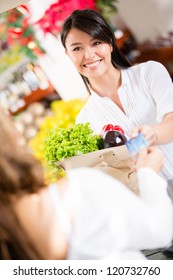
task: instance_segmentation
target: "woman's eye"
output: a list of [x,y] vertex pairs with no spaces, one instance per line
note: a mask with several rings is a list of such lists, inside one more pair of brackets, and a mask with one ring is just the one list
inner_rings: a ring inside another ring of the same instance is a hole
[[92,44],[95,46],[99,45],[103,42],[99,41],[96,41]]
[[79,47],[76,47],[72,50],[74,51],[78,51],[82,48]]

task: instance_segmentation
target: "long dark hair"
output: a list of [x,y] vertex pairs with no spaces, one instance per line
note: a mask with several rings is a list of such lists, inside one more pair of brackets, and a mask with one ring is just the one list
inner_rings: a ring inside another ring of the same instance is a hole
[[43,258],[39,253],[28,237],[27,234],[24,229],[20,223],[18,218],[14,211],[13,206],[10,202],[4,202],[0,201],[0,260],[34,260],[43,259]]
[[[84,32],[88,34],[93,38],[109,44],[112,45],[113,50],[111,54],[111,60],[114,67],[120,69],[127,68],[131,66],[131,65],[116,44],[116,39],[114,33],[106,21],[103,16],[96,11],[91,9],[87,9],[83,10],[75,10],[65,21],[62,28],[61,35],[61,40],[62,44],[66,50],[66,38],[69,32],[72,28],[75,28]],[[87,87],[88,89],[88,79],[82,75],[81,75]]]

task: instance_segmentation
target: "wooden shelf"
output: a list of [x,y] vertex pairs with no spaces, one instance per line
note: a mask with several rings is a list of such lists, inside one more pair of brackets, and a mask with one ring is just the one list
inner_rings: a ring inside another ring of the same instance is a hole
[[44,90],[40,89],[38,89],[34,91],[29,95],[24,97],[23,99],[24,101],[24,105],[15,111],[10,111],[10,114],[14,115],[22,111],[28,106],[32,103],[35,102],[40,101],[40,100],[45,98],[51,95],[55,94],[56,91],[55,90],[51,84],[50,84],[48,88]]
[[123,34],[121,37],[116,40],[116,43],[117,45],[120,49],[123,48],[124,43],[128,40],[131,39],[132,36],[128,30],[126,29],[127,30],[122,30],[122,34]]
[[136,58],[135,63],[139,63],[144,62],[150,60],[154,60],[159,62],[163,64],[167,69],[172,78],[173,76],[173,46],[167,46],[169,47],[151,48],[140,48],[139,46],[139,51],[140,55]]

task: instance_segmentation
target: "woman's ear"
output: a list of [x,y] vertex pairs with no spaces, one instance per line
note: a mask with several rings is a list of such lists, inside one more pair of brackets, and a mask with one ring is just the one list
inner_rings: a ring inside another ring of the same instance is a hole
[[112,39],[110,39],[110,46],[111,54],[113,51]]
[[70,56],[69,55],[68,50],[66,48],[65,51],[66,55]]
[[111,54],[113,51],[113,47],[111,43],[110,46]]

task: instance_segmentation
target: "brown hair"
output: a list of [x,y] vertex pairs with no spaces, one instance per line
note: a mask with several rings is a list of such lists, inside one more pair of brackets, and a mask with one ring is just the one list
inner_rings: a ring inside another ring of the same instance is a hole
[[21,197],[22,195],[36,192],[44,186],[44,181],[42,169],[40,162],[34,158],[27,148],[21,145],[20,142],[22,136],[18,133],[10,116],[7,116],[0,107],[0,258],[16,259],[40,259],[39,255],[30,243],[13,209],[12,197]]
[[[111,59],[112,63],[115,68],[122,69],[130,67],[131,65],[130,63],[118,47],[116,43],[116,38],[114,33],[105,19],[100,13],[94,10],[90,9],[85,9],[83,10],[77,10],[73,11],[71,15],[66,19],[63,25],[61,33],[61,42],[65,49],[66,49],[66,40],[67,36],[72,28],[74,28],[82,31],[90,35],[92,38],[100,40],[108,44],[112,45],[113,50],[111,54]],[[89,85],[88,87],[89,82],[88,78],[82,75],[81,76],[82,78],[88,91],[90,92]]]
[[93,38],[100,40],[108,44],[112,45],[113,50],[111,54],[112,62],[113,66],[120,69],[123,68],[127,68],[131,66],[131,65],[124,55],[122,53],[118,47],[116,43],[116,38],[114,33],[105,19],[100,13],[94,10],[90,9],[85,9],[83,10],[77,10],[73,11],[71,15],[66,19],[63,25],[61,33],[61,40],[62,44],[66,49],[66,39],[68,34],[72,28],[74,28],[82,31],[88,34]]
[[37,251],[27,236],[27,234],[22,227],[15,213],[11,204],[9,203],[2,203],[0,200],[0,259],[3,260],[20,260],[18,259],[27,260],[33,260],[42,259],[42,257]]

